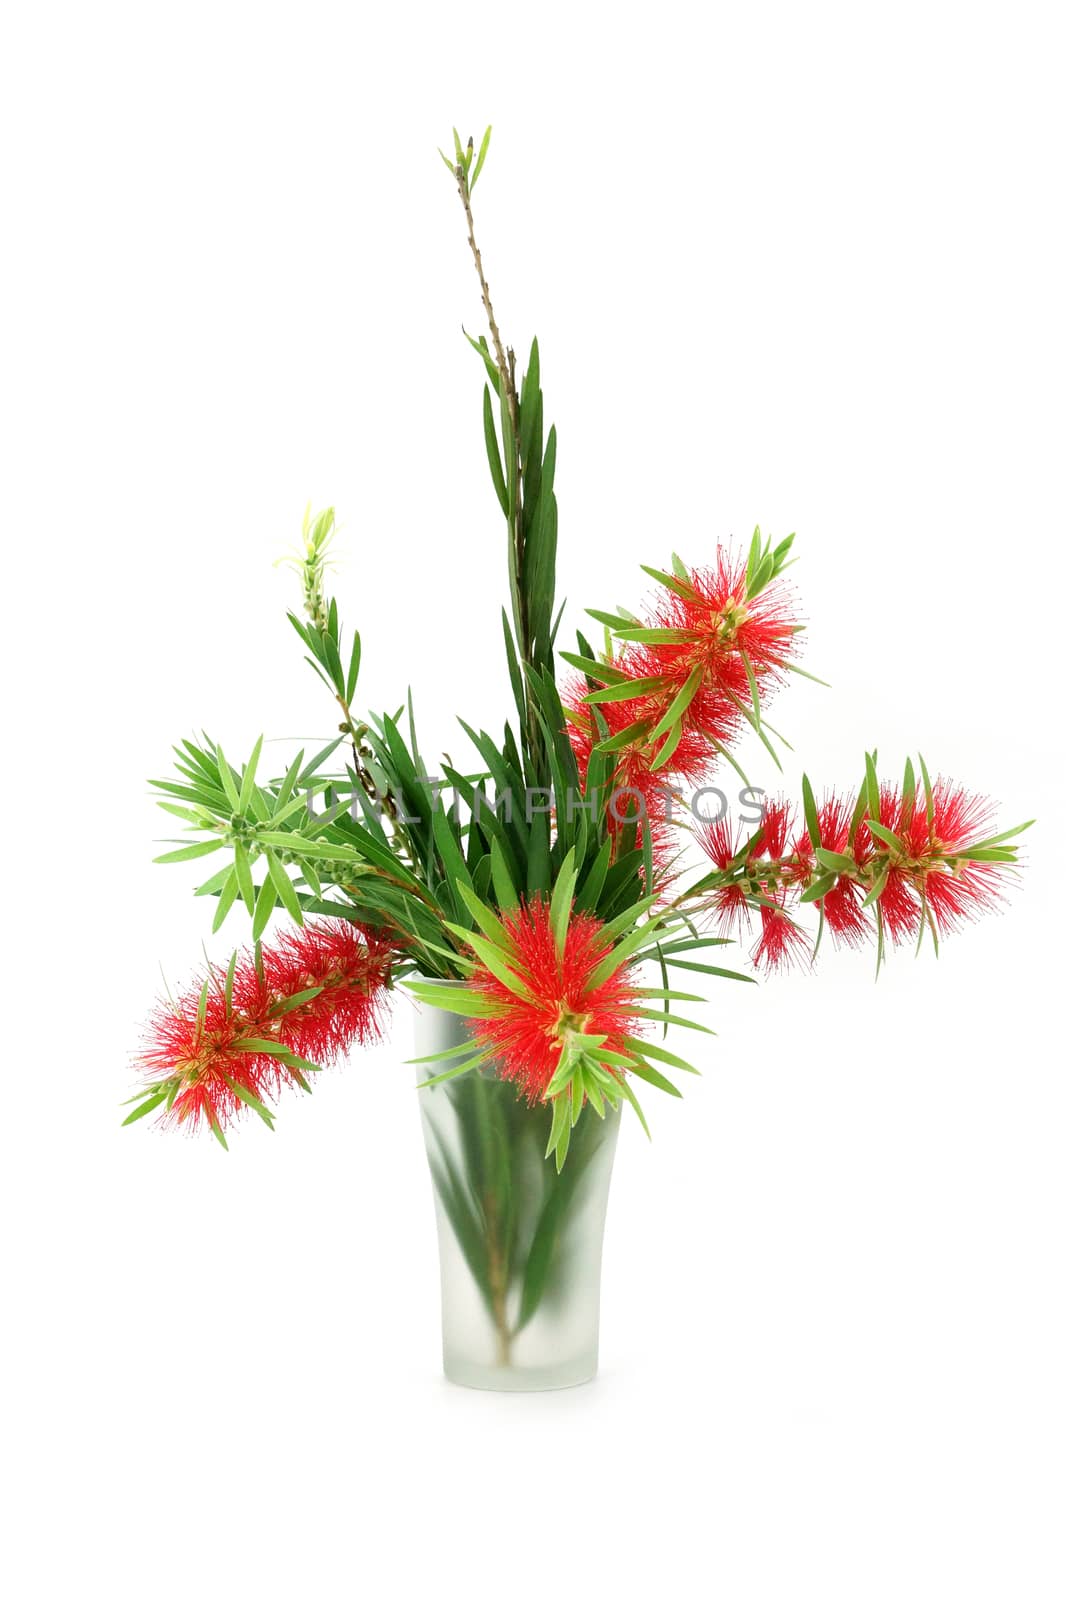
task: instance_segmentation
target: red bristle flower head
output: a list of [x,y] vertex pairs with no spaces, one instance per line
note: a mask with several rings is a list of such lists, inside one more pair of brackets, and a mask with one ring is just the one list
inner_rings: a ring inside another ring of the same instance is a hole
[[[871,935],[872,928],[862,908],[864,892],[853,879],[841,876],[833,888],[814,904],[824,914],[825,922],[838,945],[859,946]],[[827,795],[817,809],[818,834],[821,848],[843,855],[848,848],[851,826],[855,805],[854,795]],[[790,885],[798,889],[805,888],[822,873],[808,829],[804,828],[793,841]]]
[[779,682],[795,655],[798,627],[788,586],[776,581],[752,599],[747,598],[746,562],[719,546],[713,566],[694,569],[678,588],[658,591],[642,623],[651,628],[675,630],[682,636],[678,641],[644,645],[645,670],[671,680],[679,690],[698,667],[702,683],[685,718],[692,726],[711,733],[730,707],[735,715],[735,701],[751,704],[749,669],[763,695]]
[[[965,860],[965,852],[986,837],[994,826],[994,809],[990,802],[938,777],[928,791],[905,796],[898,786],[881,785],[878,802],[880,824],[894,834],[903,848],[890,848],[887,880],[878,902],[886,929],[895,943],[906,943],[920,933],[924,913],[934,917],[939,933],[946,933],[990,908],[998,900],[997,871],[990,864]],[[858,832],[855,854],[861,865],[886,848],[864,821]]]
[[719,871],[724,871],[730,866],[739,848],[739,836],[726,815],[710,821],[700,820],[693,830],[694,836],[700,847]]
[[640,1025],[632,1010],[639,1002],[634,982],[624,966],[602,981],[595,981],[595,970],[611,948],[602,923],[588,914],[572,915],[561,955],[551,925],[548,906],[539,899],[501,915],[502,924],[512,944],[507,964],[523,988],[518,994],[481,963],[477,965],[470,981],[475,991],[491,1003],[490,1015],[469,1018],[470,1032],[478,1044],[492,1054],[497,1075],[513,1083],[531,1102],[543,1099],[559,1064],[562,1049],[570,1034],[605,1035],[604,1050],[627,1055],[626,1039],[639,1033]]
[[783,908],[759,905],[760,935],[752,953],[753,963],[757,969],[765,967],[773,971],[783,971],[793,967],[808,967],[811,961],[811,942],[808,935],[795,924]]
[[195,1127],[206,1121],[218,1134],[243,1107],[251,1106],[269,1119],[267,1104],[285,1082],[306,1085],[306,1070],[332,1065],[354,1044],[379,1038],[398,946],[373,929],[341,920],[322,919],[282,933],[275,945],[237,956],[231,972],[212,966],[203,982],[156,1009],[137,1063],[152,1083],[166,1120]]
[[766,805],[759,831],[759,841],[756,852],[758,856],[769,858],[772,862],[780,862],[789,849],[789,830],[792,811],[789,803],[778,800],[771,800]]
[[264,967],[268,988],[286,997],[317,987],[320,992],[286,1014],[281,1027],[281,1040],[299,1054],[317,1061],[334,1061],[357,1045],[366,1045],[380,1040],[391,971],[397,952],[395,943],[376,930],[338,919],[309,922],[302,928],[287,928],[273,947],[264,951]]
[[[698,821],[693,830],[696,841],[720,873],[725,872],[730,866],[740,847],[739,834],[727,817],[723,816],[712,821]],[[712,889],[707,898],[707,908],[712,914],[715,923],[724,935],[730,936],[736,927],[747,929],[750,924],[750,918],[746,892],[740,884],[727,884]]]
[[[570,740],[583,782],[592,750],[603,739],[614,738],[641,721],[653,726],[669,704],[664,697],[641,696],[630,700],[605,702],[595,706],[607,731],[601,732],[591,706],[584,701],[589,688],[585,679],[574,679],[562,687],[561,696],[566,714]],[[639,742],[624,747],[616,753],[617,783],[632,786],[641,790],[663,788],[672,777],[696,781],[707,771],[710,755],[704,736],[686,727],[676,749],[661,769],[649,771],[656,751]],[[636,650],[627,650],[613,665],[634,679],[650,675],[650,669]],[[729,725],[732,732],[736,725],[733,720]]]
[[837,944],[855,947],[865,942],[873,931],[862,908],[863,892],[853,880],[842,877],[817,904],[823,912],[827,924]]
[[591,709],[583,700],[588,687],[583,680],[564,686],[563,697],[570,739],[581,780],[583,800],[592,798],[604,816],[608,835],[617,840],[629,820],[638,822],[634,845],[641,848],[645,825],[651,830],[655,882],[663,884],[677,850],[672,824],[677,804],[676,779],[697,780],[708,765],[706,744],[697,734],[684,732],[672,761],[662,770],[651,770],[656,751],[644,743],[629,745],[617,752],[610,790],[590,797],[587,788],[588,766],[594,746],[606,737],[611,737],[643,718],[657,720],[662,708],[649,709],[645,701],[607,702],[598,707],[608,732],[600,733]]

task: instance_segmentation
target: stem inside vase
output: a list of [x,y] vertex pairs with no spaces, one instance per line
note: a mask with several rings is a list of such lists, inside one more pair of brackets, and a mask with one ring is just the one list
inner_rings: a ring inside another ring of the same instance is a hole
[[581,1381],[595,1371],[602,1230],[619,1114],[609,1110],[603,1119],[589,1111],[578,1123],[562,1174],[544,1154],[550,1131],[550,1110],[521,1100],[512,1087],[484,1068],[420,1092],[420,1098],[438,1214],[446,1372],[461,1382],[493,1388],[537,1388]]

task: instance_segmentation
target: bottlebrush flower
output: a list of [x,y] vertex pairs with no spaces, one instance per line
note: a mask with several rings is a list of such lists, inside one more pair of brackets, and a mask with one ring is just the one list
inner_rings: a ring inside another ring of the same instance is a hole
[[[855,947],[865,942],[873,934],[873,927],[862,907],[865,892],[854,879],[842,876],[815,905],[820,908],[836,945]],[[820,847],[841,855],[848,850],[850,829],[855,807],[855,796],[830,793],[816,810]],[[805,889],[822,871],[815,857],[809,831],[804,829],[795,842],[794,884]],[[867,832],[864,843],[871,838]]]
[[[790,594],[775,580],[792,540],[786,540],[774,550],[764,549],[757,531],[747,564],[720,548],[713,566],[673,575],[646,568],[661,584],[645,613],[630,623],[623,617],[594,613],[613,628],[615,650],[600,687],[569,695],[569,717],[576,734],[575,746],[631,736],[624,748],[628,762],[651,774],[682,776],[694,782],[706,775],[722,751],[734,742],[745,720],[757,724],[761,703],[791,665],[798,625],[793,617]],[[600,711],[608,732],[598,732],[592,706]],[[570,660],[592,674],[586,659],[570,656]]]
[[[770,802],[761,828],[744,851],[723,822],[695,832],[697,839],[718,870],[703,887],[704,903],[727,935],[754,903],[759,903],[761,932],[754,954],[755,965],[778,968],[808,957],[809,942],[790,917],[800,900],[814,901],[837,943],[855,946],[878,932],[879,960],[885,933],[895,945],[918,939],[927,924],[936,939],[992,906],[999,899],[1001,874],[1017,865],[1015,848],[1006,844],[1022,828],[991,836],[995,813],[989,803],[942,778],[917,785],[909,762],[903,785],[878,784],[871,760],[861,802],[851,795],[829,795],[818,807],[804,779],[806,827],[789,841],[789,808],[781,802]],[[877,795],[873,813],[868,807],[871,795]]]
[[[904,789],[882,784],[879,791],[879,818],[865,819],[856,838],[856,854],[868,862],[880,850],[887,878],[879,900],[884,924],[895,944],[907,942],[920,932],[924,915],[931,915],[941,936],[992,907],[1001,896],[997,887],[998,863],[967,860],[967,851],[978,847],[994,825],[994,809],[987,799],[972,794],[944,778],[937,778],[927,792],[905,796]],[[871,820],[893,833],[896,843],[886,842],[871,830]]]
[[750,597],[746,564],[719,546],[713,566],[693,569],[689,576],[657,594],[641,626],[676,633],[676,641],[658,640],[644,644],[644,665],[649,673],[669,679],[675,693],[682,690],[696,671],[700,684],[685,714],[687,725],[717,739],[728,707],[735,711],[737,700],[750,708],[752,699],[749,668],[762,699],[780,682],[793,658],[798,627],[790,591],[779,582]]
[[809,965],[811,960],[811,942],[809,936],[795,923],[782,906],[771,908],[766,905],[759,905],[760,935],[752,954],[753,965],[758,969],[764,967],[774,971],[784,971],[793,966],[804,967]]
[[[740,882],[725,882],[709,890],[708,905],[722,934],[730,938],[736,929],[747,930],[750,925],[750,911],[747,888]],[[726,817],[710,822],[703,822],[693,829],[697,842],[721,873],[727,873],[740,848],[739,834],[734,830]]]
[[[697,781],[707,766],[707,747],[700,735],[685,733],[671,762],[665,770],[652,771],[654,749],[644,744],[631,744],[617,751],[610,790],[595,797],[604,815],[608,833],[616,838],[623,832],[633,807],[639,822],[634,843],[640,848],[645,824],[651,829],[655,880],[664,883],[675,848],[670,828],[677,780]],[[583,702],[587,688],[583,681],[565,686],[562,697],[568,724],[568,733],[578,768],[584,797],[588,797],[587,785],[589,761],[594,747],[605,737],[611,737],[642,717],[661,716],[661,709],[649,708],[645,702],[610,702],[598,706],[608,733],[600,733],[590,708]]]
[[274,946],[261,948],[258,959],[247,952],[238,953],[230,970],[211,966],[203,982],[155,1011],[137,1061],[150,1086],[128,1122],[161,1107],[167,1122],[195,1127],[206,1122],[224,1144],[223,1130],[243,1106],[253,1108],[271,1125],[267,1104],[287,1081],[309,1088],[305,1073],[336,1062],[354,1043],[365,1044],[380,1037],[397,946],[374,930],[342,920],[323,919],[283,933]]
[[560,956],[546,903],[538,899],[503,915],[502,924],[514,947],[506,963],[523,987],[518,995],[482,962],[477,965],[469,982],[491,1006],[490,1014],[470,1018],[470,1030],[478,1045],[491,1052],[500,1077],[513,1082],[530,1102],[544,1100],[568,1038],[580,1034],[603,1037],[602,1049],[629,1058],[629,1036],[642,1030],[633,1008],[640,1004],[639,993],[627,967],[618,969],[602,981],[595,981],[595,971],[610,949],[601,921],[583,913],[571,916]]

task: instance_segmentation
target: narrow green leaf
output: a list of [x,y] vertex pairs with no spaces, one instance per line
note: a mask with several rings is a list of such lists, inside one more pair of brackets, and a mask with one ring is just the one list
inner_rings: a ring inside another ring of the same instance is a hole
[[151,1113],[166,1099],[168,1091],[164,1089],[153,1092],[150,1098],[145,1100],[123,1119],[121,1126],[126,1126]]
[[212,926],[212,932],[218,932],[222,926],[237,897],[238,891],[238,882],[235,869],[231,868],[228,876],[220,892],[218,905]]
[[283,866],[278,860],[272,850],[266,849],[265,855],[270,878],[282,904],[299,926],[303,926],[303,913],[297,893]]
[[240,812],[240,798],[233,774],[223,753],[221,745],[215,745],[215,755],[220,779],[227,799],[235,812]]
[[238,800],[238,811],[243,812],[250,806],[255,783],[255,776],[263,743],[263,735],[259,735],[244,772],[241,783]]
[[551,897],[549,917],[557,952],[561,960],[564,953],[572,909],[577,871],[575,860],[575,852],[572,847],[565,857]]
[[272,878],[268,876],[260,887],[256,898],[252,929],[253,939],[259,940],[268,924],[276,902],[276,892]]
[[207,855],[221,848],[225,841],[221,839],[216,839],[186,846],[154,858],[154,864],[168,864],[187,861]]
[[811,784],[805,773],[801,781],[803,806],[805,820],[809,838],[813,849],[817,850],[821,844],[821,837],[817,806],[815,800]]

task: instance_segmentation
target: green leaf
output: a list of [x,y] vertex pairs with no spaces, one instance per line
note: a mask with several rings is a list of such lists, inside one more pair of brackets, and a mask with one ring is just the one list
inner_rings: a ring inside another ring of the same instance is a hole
[[997,846],[1022,833],[1035,824],[1035,819],[1031,819],[1023,823],[985,839],[978,841],[977,848],[985,848]]
[[296,891],[284,868],[272,851],[268,848],[265,853],[269,875],[282,904],[299,926],[303,927],[303,913]]
[[254,747],[243,775],[238,800],[238,811],[243,813],[250,806],[255,785],[255,776],[263,742],[263,735],[260,735]]
[[228,1018],[232,1013],[233,988],[238,957],[238,952],[234,950],[228,963],[224,988],[224,999],[225,1013]]
[[[933,839],[935,832],[935,789],[923,757],[919,752],[919,762],[924,788],[928,838]],[[931,932],[932,924],[930,918]]]
[[215,754],[219,775],[226,797],[235,813],[240,811],[240,798],[233,774],[224,756],[221,745],[215,744]]
[[610,613],[586,607],[586,614],[599,622],[605,627],[612,631],[625,628],[629,626],[630,619],[614,613]]
[[228,1145],[217,1115],[208,1101],[205,1105],[205,1109],[211,1131],[224,1150],[228,1150]]
[[623,1096],[632,1107],[647,1137],[651,1138],[650,1129],[638,1100],[626,1078],[617,1079],[619,1089]]
[[560,650],[559,655],[566,662],[587,677],[606,685],[614,685],[634,682],[625,673],[608,663],[598,661],[594,658]]
[[557,952],[561,960],[564,953],[572,909],[577,872],[575,861],[575,850],[571,848],[564,860],[551,897],[549,917]]
[[469,1058],[458,1065],[421,1081],[418,1085],[418,1089],[435,1088],[441,1084],[455,1079],[475,1070],[487,1062],[490,1057],[490,1052],[484,1051]]
[[504,515],[509,516],[509,503],[507,489],[495,426],[492,401],[489,386],[485,384],[483,396],[483,423],[485,442],[493,484]]
[[801,781],[803,808],[806,825],[812,848],[816,850],[821,846],[821,838],[817,807],[810,781],[805,773]]
[[259,940],[268,924],[276,902],[276,892],[272,878],[268,876],[260,887],[256,899],[252,930],[253,939]]
[[145,1100],[123,1119],[121,1126],[126,1126],[149,1114],[157,1108],[167,1097],[168,1089],[163,1089],[154,1091],[149,1098]]
[[631,1060],[628,1065],[628,1070],[645,1082],[676,1098],[683,1098],[681,1090],[655,1068],[647,1064],[640,1064]]
[[226,1084],[240,1101],[255,1111],[272,1131],[274,1130],[274,1117],[271,1111],[257,1095],[228,1074],[223,1074]]
[[742,651],[740,653],[747,681],[752,704],[752,712],[754,719],[754,724],[757,731],[761,730],[760,700],[757,681],[750,661],[746,652]]
[[635,1039],[627,1041],[634,1051],[643,1056],[651,1057],[677,1070],[681,1070],[696,1075],[700,1075],[698,1069],[680,1057],[656,1043],[641,1039]]
[[597,908],[611,862],[612,844],[609,839],[603,842],[575,901],[575,910],[582,911],[595,912]]
[[361,662],[361,636],[357,630],[354,635],[349,667],[345,691],[345,698],[350,706],[354,697],[358,682]]
[[[674,755],[680,743],[684,730],[683,720],[679,717],[666,739],[651,763],[649,771],[656,772],[667,766]],[[651,830],[647,829],[646,833],[649,846]]]
[[757,980],[749,974],[709,964],[694,962],[682,959],[672,958],[666,957],[668,965],[683,970],[694,971],[706,975],[754,984]]
[[604,688],[590,692],[584,696],[584,703],[589,704],[615,703],[643,697],[660,691],[670,686],[672,680],[659,676],[652,676],[643,678],[624,678]]
[[463,1016],[481,1017],[499,1015],[500,1007],[487,999],[469,993],[465,988],[432,984],[424,984],[408,979],[405,986],[414,997],[425,1004]]
[[207,855],[221,848],[225,841],[221,839],[216,839],[186,846],[154,858],[154,864],[168,864],[187,861]]
[[222,926],[237,897],[238,891],[238,882],[235,869],[231,868],[228,876],[220,892],[218,905],[212,926],[212,932],[218,932]]
[[851,857],[819,847],[815,851],[816,858],[823,866],[836,874],[854,875],[856,870],[856,861]]
[[473,169],[469,179],[469,191],[472,192],[483,168],[488,151],[492,129],[491,124],[485,130]]
[[234,843],[234,868],[240,893],[249,915],[253,915],[255,907],[255,890],[247,850],[239,840]]
[[693,594],[692,584],[679,575],[672,575],[651,566],[643,565],[641,569],[654,580],[672,592],[689,600]]
[[649,723],[646,719],[634,723],[609,739],[601,741],[597,744],[596,749],[605,754],[612,753],[624,748],[631,744],[641,742],[645,737],[649,728]]
[[904,826],[908,824],[912,818],[916,794],[916,784],[915,773],[912,761],[908,755],[905,763],[903,783],[902,788],[901,819]]
[[874,757],[867,753],[865,757],[865,777],[868,811],[871,825],[880,821],[880,790]]
[[517,906],[519,902],[519,896],[508,870],[498,839],[493,838],[490,847],[490,859],[493,890],[497,903],[502,910],[507,910]]
[[906,847],[903,840],[890,829],[870,817],[866,820],[869,831],[880,841],[898,850],[902,853],[906,853]]

